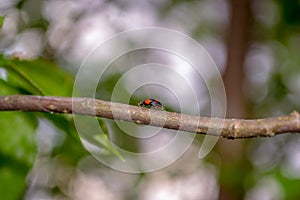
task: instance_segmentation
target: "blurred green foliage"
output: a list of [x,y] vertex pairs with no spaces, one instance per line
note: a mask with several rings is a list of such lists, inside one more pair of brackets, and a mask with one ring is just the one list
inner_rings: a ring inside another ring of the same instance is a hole
[[[0,140],[0,191],[3,199],[17,199],[22,197],[26,187],[26,179],[29,171],[32,167],[38,152],[35,134],[38,127],[38,123],[39,119],[46,119],[53,123],[58,128],[71,137],[67,137],[61,145],[52,150],[53,157],[60,155],[74,164],[86,153],[81,144],[76,133],[74,125],[70,119],[65,116],[61,115],[34,113],[8,112],[0,112],[0,125],[1,129]],[[71,96],[73,80],[71,76],[52,63],[48,61],[40,59],[28,61],[21,61],[17,59],[7,59],[2,56],[0,63],[0,68],[5,71],[5,77],[0,78],[0,95],[21,94],[46,95],[67,96]]]
[[[257,91],[263,90],[264,97],[257,97],[249,103],[252,117],[269,116],[290,112],[295,109],[300,110],[298,79],[300,72],[300,34],[300,5],[298,0],[275,0],[267,2],[272,7],[278,20],[271,25],[267,25],[260,21],[252,21],[251,42],[258,42],[270,47],[273,54],[273,64],[267,81],[264,87],[256,88]],[[22,199],[27,188],[26,178],[32,168],[38,152],[35,135],[41,119],[49,121],[67,136],[60,144],[52,149],[50,156],[54,157],[58,156],[75,167],[79,160],[87,154],[82,146],[71,118],[64,115],[57,115],[41,113],[0,112],[0,193],[2,199]],[[4,70],[0,79],[0,95],[21,94],[72,96],[73,77],[53,62],[42,59],[28,60],[10,59],[0,56],[0,69]],[[242,152],[244,156],[239,162],[221,166],[220,187],[229,188],[235,188],[234,192],[237,198],[243,198],[247,192],[257,184],[260,179],[255,177],[271,176],[283,187],[285,199],[297,199],[300,195],[299,190],[300,178],[291,179],[283,175],[281,169],[281,164],[284,160],[284,156],[280,157],[289,141],[295,140],[296,135],[291,136],[280,138],[283,144],[277,146],[274,151],[276,156],[269,153],[268,157],[273,160],[280,160],[270,168],[262,170],[253,164],[248,157],[246,152]],[[18,31],[38,27],[46,32],[49,27],[49,22],[41,14],[41,1],[37,1],[37,12],[31,12],[30,6],[24,8],[25,0],[21,0],[14,6],[28,14],[29,22],[18,25]],[[110,100],[112,92],[116,83],[123,74],[113,73],[100,83],[101,87],[97,87],[97,96],[104,100]],[[114,134],[112,139],[120,146],[127,148],[138,149],[134,144],[133,139],[122,135],[122,131],[117,129],[113,121],[108,121],[110,128]],[[191,35],[198,37],[208,34],[215,36],[220,34],[206,27],[215,25],[207,20],[207,24],[202,24],[192,31]],[[161,18],[166,17],[173,8],[187,1],[172,0],[165,4],[161,9]],[[255,149],[266,145],[265,140],[257,140],[253,143],[246,143],[247,147]],[[118,156],[118,152],[114,152],[106,141],[103,145],[111,153]],[[139,100],[131,98],[129,102],[135,105]],[[5,17],[0,17],[0,28],[3,24]],[[101,135],[102,139],[107,139],[107,135]],[[275,143],[277,139],[268,139]],[[123,89],[124,95],[129,95]],[[277,46],[268,45],[276,43]],[[253,15],[257,14],[253,9]],[[102,130],[108,131],[106,127]],[[100,124],[104,125],[101,119]],[[51,52],[52,56],[56,53]]]
[[[87,154],[81,143],[72,119],[66,115],[56,115],[49,113],[33,113],[11,112],[0,112],[0,128],[1,132],[0,137],[0,192],[4,199],[17,199],[23,197],[26,187],[26,178],[33,165],[38,154],[37,143],[35,134],[39,125],[39,120],[43,119],[50,122],[67,136],[60,145],[53,146],[50,157],[59,157],[74,166],[81,158]],[[1,56],[0,61],[0,68],[4,74],[0,79],[0,95],[23,94],[57,96],[72,96],[73,77],[53,63],[42,59],[28,60],[22,60]],[[108,139],[108,133],[95,135],[93,143],[105,151],[107,155],[113,155],[123,159],[121,155],[111,144]],[[108,131],[101,119],[98,119],[100,125],[104,131]]]
[[0,16],[0,27],[1,29],[5,18],[5,16]]

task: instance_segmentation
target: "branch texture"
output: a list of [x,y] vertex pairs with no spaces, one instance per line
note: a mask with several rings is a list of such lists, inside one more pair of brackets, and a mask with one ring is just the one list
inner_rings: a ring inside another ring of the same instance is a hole
[[152,109],[145,108],[123,104],[104,101],[96,99],[87,98],[41,96],[19,95],[13,95],[11,96],[0,96],[0,111],[25,111],[46,112],[53,113],[74,114],[92,116],[137,123],[138,124],[142,124],[195,133],[200,134],[207,134],[232,139],[259,137],[269,137],[284,133],[293,133],[300,132],[300,116],[297,110],[287,115],[269,118],[259,119],[229,119],[213,118],[189,115]]

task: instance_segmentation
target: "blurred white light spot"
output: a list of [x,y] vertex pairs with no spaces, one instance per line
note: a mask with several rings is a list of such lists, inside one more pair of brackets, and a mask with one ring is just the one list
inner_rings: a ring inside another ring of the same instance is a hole
[[250,49],[248,54],[246,58],[246,62],[245,75],[246,73],[248,79],[254,84],[258,85],[265,84],[269,77],[270,73],[271,70],[274,64],[274,57],[270,48],[270,47],[264,45],[258,44],[254,44]]
[[38,29],[29,29],[19,35],[15,44],[6,50],[5,54],[9,55],[13,55],[17,53],[19,59],[32,59],[40,55],[43,45],[43,33]]
[[280,15],[279,8],[276,3],[275,3],[272,1],[253,1],[252,6],[253,13],[256,13],[253,15],[256,20],[262,23],[266,26],[269,27],[271,27],[277,24],[280,20]]
[[107,186],[100,177],[94,176],[89,176],[84,174],[80,172],[78,172],[72,183],[72,187],[70,192],[71,196],[71,199],[78,199],[99,200],[117,200],[121,199],[118,195],[118,193],[117,193]]
[[258,184],[247,193],[246,196],[245,200],[258,200],[256,199],[263,200],[269,200],[280,199],[284,199],[284,191],[282,187],[277,180],[272,177],[265,177],[260,180],[259,180]]
[[7,81],[7,71],[5,69],[1,68],[0,69],[0,79]]
[[180,198],[178,190],[175,189],[176,185],[175,185],[173,180],[165,176],[162,176],[162,177],[155,179],[147,183],[147,185],[145,189],[143,189],[142,198],[144,200],[163,200],[170,199],[179,200]]
[[295,135],[295,138],[287,143],[286,146],[287,147],[285,151],[285,159],[281,167],[281,169],[282,173],[288,178],[291,179],[299,179],[300,177],[300,138]]
[[266,139],[261,139],[258,141],[253,141],[253,143],[248,150],[248,155],[254,166],[263,172],[268,171],[272,169],[277,166],[278,163],[281,158],[281,154],[277,152],[279,147],[281,143],[280,141],[283,138],[279,136],[278,138]]
[[[98,15],[94,15],[88,16],[84,19],[81,20],[74,31],[78,33],[76,42],[75,40],[74,43],[74,47],[72,50],[72,55],[73,55],[70,59],[74,60],[74,56],[75,54],[76,59],[83,60],[93,49],[101,44],[115,34],[115,32],[113,29],[112,25],[108,22],[106,17],[100,14]],[[112,50],[114,49],[112,49],[106,52],[109,56]],[[104,59],[106,58],[101,58]]]
[[65,134],[60,130],[47,121],[43,120],[40,120],[38,130],[37,128],[36,139],[38,144],[39,150],[40,153],[45,154],[50,153],[53,149],[53,148],[61,145],[65,138]]
[[214,37],[206,36],[206,37],[201,39],[200,44],[203,45],[203,46],[208,53],[216,64],[221,73],[225,70],[226,60],[226,47],[224,43],[221,39]]
[[[170,176],[164,173],[153,176],[145,183],[145,187],[142,188],[141,199],[144,200],[159,200],[173,199],[202,200],[210,199],[211,200],[218,199],[219,193],[218,194],[219,189],[217,183],[216,177],[216,173],[213,166],[207,166],[209,167],[194,169],[186,173],[174,177],[170,175]],[[187,171],[185,168],[185,172]]]
[[289,96],[288,96],[291,100],[293,103],[294,104],[299,106],[300,104],[299,100],[300,96],[300,89],[299,91],[300,85],[300,75],[296,73],[293,75],[287,80],[287,85],[290,92]]
[[246,57],[245,66],[245,73],[246,79],[249,85],[250,89],[248,88],[246,93],[245,94],[249,95],[249,97],[255,101],[258,101],[264,98],[267,93],[267,86],[266,82],[270,79],[271,72],[274,66],[274,56],[272,51],[270,47],[265,45],[257,44],[253,44],[255,45],[252,45]]
[[51,1],[45,1],[43,5],[44,5],[43,9],[43,13],[46,19],[50,21],[56,21],[58,22],[65,19],[70,18],[74,15],[75,10],[75,6],[73,1],[67,0],[63,1],[57,0],[53,0]]
[[18,2],[17,0],[1,0],[0,5],[0,9],[1,9],[12,6]]

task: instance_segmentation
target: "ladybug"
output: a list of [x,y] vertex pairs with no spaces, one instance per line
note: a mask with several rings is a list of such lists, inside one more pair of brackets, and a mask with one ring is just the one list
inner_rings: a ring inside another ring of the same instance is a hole
[[150,99],[147,99],[139,103],[138,106],[143,107],[156,109],[161,110],[163,110],[163,106],[161,102],[156,99],[148,98]]

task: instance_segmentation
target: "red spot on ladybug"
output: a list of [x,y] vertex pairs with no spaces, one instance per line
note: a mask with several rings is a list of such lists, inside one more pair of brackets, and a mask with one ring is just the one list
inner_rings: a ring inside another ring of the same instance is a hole
[[142,104],[145,105],[150,105],[152,101],[156,101],[151,99],[147,99],[145,100],[144,100]]
[[156,99],[149,98],[151,99],[147,99],[143,101],[138,104],[141,107],[152,108],[156,109],[163,110],[163,107],[161,102],[160,102]]

